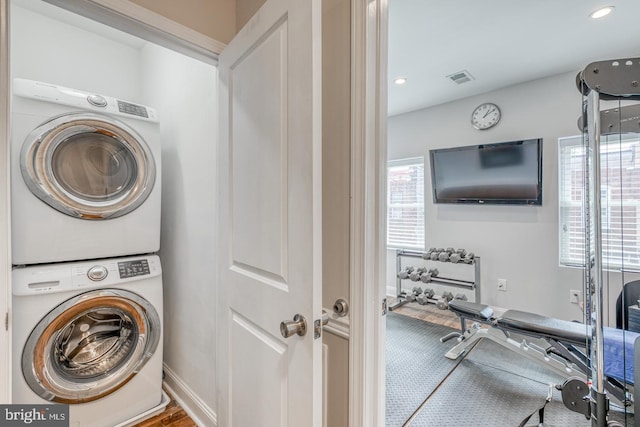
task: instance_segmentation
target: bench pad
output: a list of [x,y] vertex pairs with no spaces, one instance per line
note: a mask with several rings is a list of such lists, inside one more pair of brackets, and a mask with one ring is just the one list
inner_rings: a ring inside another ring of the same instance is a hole
[[494,312],[492,308],[483,304],[454,299],[449,302],[449,309],[460,316],[486,322],[487,321],[492,321]]
[[579,345],[584,347],[591,336],[591,328],[586,324],[552,318],[532,313],[515,310],[507,310],[497,321],[497,325],[502,328],[527,335],[545,338],[550,338],[559,341]]

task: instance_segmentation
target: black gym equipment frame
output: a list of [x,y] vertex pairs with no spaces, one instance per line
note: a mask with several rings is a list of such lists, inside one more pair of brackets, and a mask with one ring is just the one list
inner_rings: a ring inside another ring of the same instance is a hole
[[[613,122],[602,119],[608,115],[600,110],[600,101],[640,101],[640,58],[627,58],[590,63],[577,75],[576,82],[579,90],[585,97],[583,104],[582,117],[579,121],[579,127],[586,130],[585,134],[587,147],[585,158],[585,196],[584,200],[585,228],[585,291],[594,290],[585,294],[589,298],[587,306],[595,313],[591,318],[592,331],[591,350],[592,383],[589,397],[592,426],[603,427],[607,426],[609,403],[605,390],[604,365],[603,284],[601,202],[600,139],[603,134],[626,132],[640,132],[640,118],[636,113],[635,107],[614,109],[611,115]],[[634,399],[634,426],[640,427],[640,403]],[[636,341],[634,363],[636,368],[640,367],[638,352],[640,346]],[[640,384],[636,380],[639,376],[636,370],[634,384]]]

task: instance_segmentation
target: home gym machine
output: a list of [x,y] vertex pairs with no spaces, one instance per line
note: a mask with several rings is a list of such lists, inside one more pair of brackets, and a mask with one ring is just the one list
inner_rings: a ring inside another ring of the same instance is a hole
[[[563,400],[568,408],[582,413],[591,420],[592,426],[602,427],[621,424],[609,420],[609,399],[605,391],[604,364],[604,324],[605,320],[604,301],[608,300],[604,287],[603,233],[601,210],[604,206],[601,193],[601,137],[608,135],[619,136],[619,141],[626,133],[640,133],[640,109],[630,101],[640,101],[640,58],[631,58],[596,62],[590,64],[577,75],[576,81],[579,91],[583,94],[582,115],[578,121],[579,128],[583,132],[584,158],[584,190],[583,203],[585,250],[584,289],[586,298],[587,319],[591,319],[589,354],[591,369],[590,383],[575,387],[562,387]],[[634,399],[634,426],[640,426],[640,409],[638,399]],[[617,101],[617,107],[601,111],[601,101]],[[637,380],[640,367],[637,349],[635,355],[635,377]],[[587,401],[589,405],[572,405],[571,402],[580,400]],[[585,396],[583,385],[589,387],[589,395]],[[635,380],[635,387],[640,387],[640,383]],[[575,409],[584,407],[583,411]],[[629,360],[623,363],[633,363]]]
[[[395,303],[389,306],[390,312],[409,302],[417,302],[422,305],[434,304],[440,309],[447,310],[448,302],[454,299],[467,300],[466,295],[461,293],[455,295],[449,291],[445,291],[441,296],[437,296],[432,288],[427,288],[423,290],[421,286],[432,283],[440,284],[475,291],[475,302],[480,302],[480,257],[464,249],[442,248],[432,248],[426,252],[422,252],[404,249],[397,249],[396,254],[396,293],[397,299]],[[422,259],[426,265],[432,262],[449,263],[464,266],[472,266],[474,270],[474,281],[442,276],[437,268],[417,267],[410,265],[403,266],[402,258]],[[410,290],[402,289],[402,280],[411,280],[420,286],[415,286]]]

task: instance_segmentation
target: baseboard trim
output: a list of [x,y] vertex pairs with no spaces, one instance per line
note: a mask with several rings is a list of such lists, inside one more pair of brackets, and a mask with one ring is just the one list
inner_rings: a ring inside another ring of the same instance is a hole
[[174,398],[177,402],[193,420],[199,427],[217,427],[217,415],[171,368],[164,364],[163,367],[165,376],[163,383],[164,386]]

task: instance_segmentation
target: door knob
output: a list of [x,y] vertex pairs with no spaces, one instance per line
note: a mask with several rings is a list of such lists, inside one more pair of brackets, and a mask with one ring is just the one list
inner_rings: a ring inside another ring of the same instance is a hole
[[281,322],[280,327],[280,332],[284,338],[288,338],[295,334],[302,336],[306,335],[307,329],[307,324],[305,319],[301,314],[296,314],[292,321],[285,321]]

